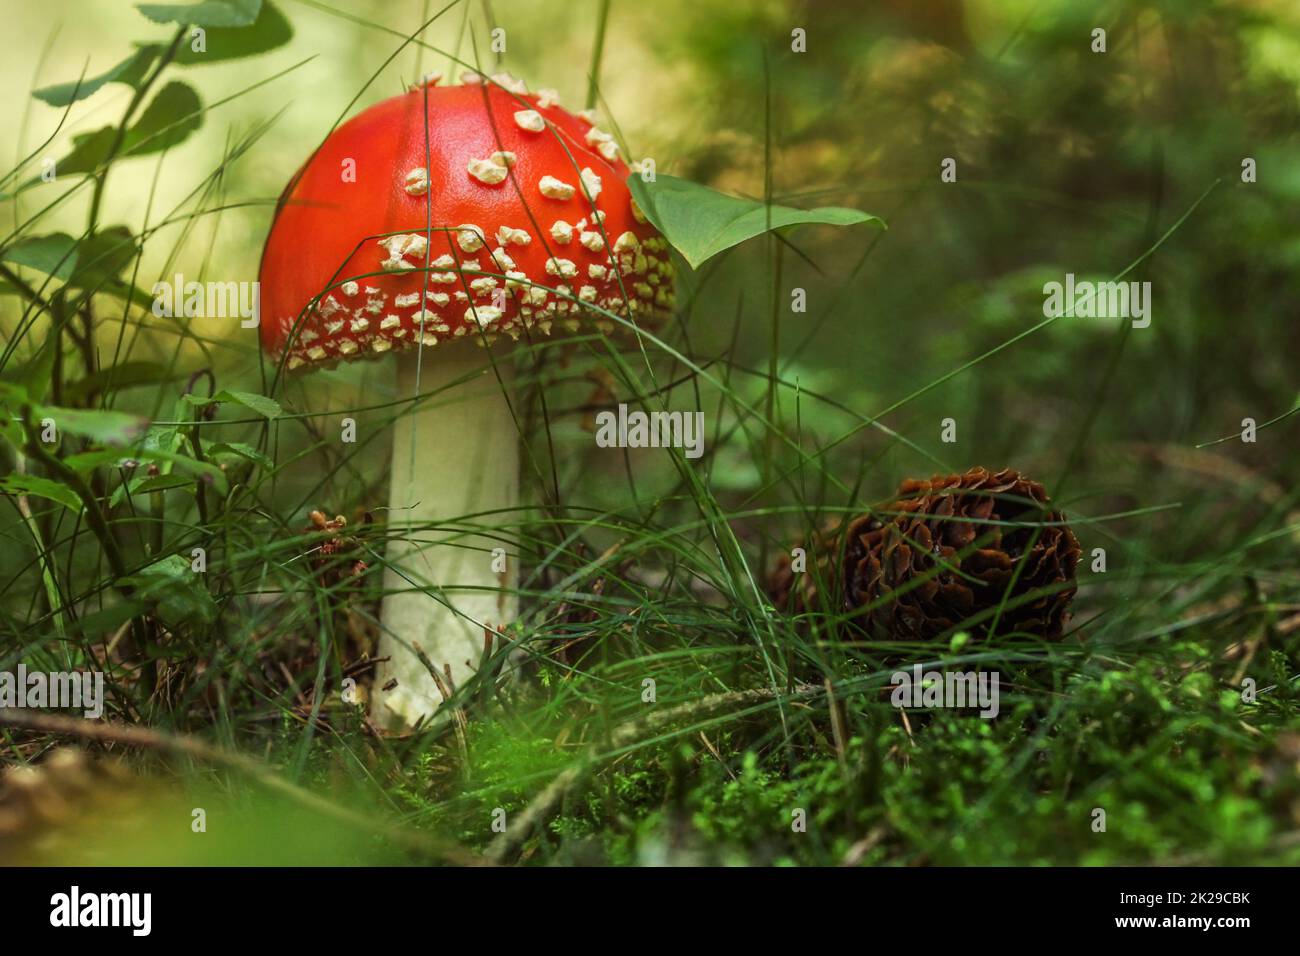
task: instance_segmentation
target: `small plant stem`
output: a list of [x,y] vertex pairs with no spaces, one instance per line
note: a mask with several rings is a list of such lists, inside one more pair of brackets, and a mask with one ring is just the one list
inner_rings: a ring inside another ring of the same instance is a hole
[[[87,523],[99,541],[115,578],[119,580],[127,576],[127,570],[122,554],[96,498],[90,488],[76,471],[48,451],[35,435],[30,423],[31,407],[26,405],[23,410],[24,423],[28,436],[27,451],[30,457],[40,462],[50,473],[58,478],[77,495],[85,509]],[[115,585],[124,596],[130,596],[133,590],[114,581]]]
[[603,55],[605,35],[607,30],[610,0],[601,0],[601,4],[596,27],[596,33],[591,62],[587,96],[585,105],[588,110],[596,107],[599,88],[599,74]]
[[161,56],[150,73],[137,88],[115,133],[114,139],[102,162],[103,168],[97,178],[93,190],[86,232],[88,237],[93,235],[97,226],[99,213],[107,177],[112,163],[116,158],[124,142],[130,121],[147,94],[162,72],[175,56],[179,46],[189,28],[183,24],[177,31],[168,47]]

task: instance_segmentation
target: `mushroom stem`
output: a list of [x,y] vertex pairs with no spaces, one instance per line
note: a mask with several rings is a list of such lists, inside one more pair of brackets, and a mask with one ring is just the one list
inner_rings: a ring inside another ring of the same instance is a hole
[[495,359],[507,388],[496,378],[487,352],[471,340],[461,338],[424,350],[406,350],[398,355],[398,400],[433,395],[399,416],[394,427],[388,520],[389,528],[378,656],[390,659],[377,665],[370,714],[383,727],[408,727],[435,713],[444,694],[413,649],[418,646],[441,675],[450,667],[449,690],[464,683],[477,667],[484,650],[484,628],[509,624],[517,613],[515,549],[502,529],[516,520],[519,497],[518,433],[510,409],[511,362]]

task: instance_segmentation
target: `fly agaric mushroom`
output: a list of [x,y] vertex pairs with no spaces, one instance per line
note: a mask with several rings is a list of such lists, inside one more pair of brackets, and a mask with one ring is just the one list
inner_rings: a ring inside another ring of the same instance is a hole
[[[395,352],[398,401],[439,391],[437,403],[415,401],[397,420],[393,436],[387,562],[378,667],[371,713],[382,725],[412,725],[436,711],[445,689],[464,682],[482,656],[486,632],[511,622],[517,611],[514,561],[501,573],[502,526],[514,518],[519,506],[517,425],[511,410],[509,362],[499,348],[511,341],[560,328],[613,330],[610,314],[643,322],[664,319],[674,303],[668,245],[637,209],[625,184],[630,171],[609,134],[560,107],[552,90],[531,94],[506,74],[489,79],[467,74],[464,86],[440,87],[436,76],[400,96],[380,102],[338,127],[309,159],[282,195],[260,264],[262,346],[292,371]],[[429,526],[474,524],[474,533],[440,536]],[[416,652],[418,648],[449,681],[435,680]]]

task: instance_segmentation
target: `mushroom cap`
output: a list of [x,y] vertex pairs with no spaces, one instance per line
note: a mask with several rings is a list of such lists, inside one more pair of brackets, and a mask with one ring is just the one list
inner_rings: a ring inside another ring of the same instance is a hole
[[674,304],[668,244],[637,210],[625,182],[630,173],[610,135],[557,105],[553,94],[526,93],[508,79],[446,87],[429,84],[372,106],[335,130],[292,180],[282,196],[264,250],[260,270],[262,346],[290,367],[315,366],[468,336],[487,342],[502,334],[550,333],[555,321],[574,331],[586,323],[608,332],[615,326],[600,310],[643,323],[664,319]]

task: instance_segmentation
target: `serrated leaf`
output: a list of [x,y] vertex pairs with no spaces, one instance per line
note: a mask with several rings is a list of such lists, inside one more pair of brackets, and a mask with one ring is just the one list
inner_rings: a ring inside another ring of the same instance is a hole
[[138,4],[137,8],[145,17],[159,24],[171,23],[204,27],[246,27],[256,22],[263,0],[201,0],[192,4]]
[[30,237],[5,248],[0,254],[0,260],[35,269],[65,282],[71,277],[75,269],[77,254],[77,242],[70,235],[63,233],[52,233],[47,235]]
[[113,410],[90,410],[48,406],[36,408],[34,414],[37,419],[52,418],[59,431],[87,438],[101,444],[123,446],[132,445],[146,435],[150,420],[143,417]]
[[0,493],[41,497],[55,502],[78,513],[82,510],[81,501],[71,489],[57,481],[39,476],[20,474],[10,474],[0,478]]
[[159,54],[161,47],[152,44],[141,47],[127,58],[98,76],[44,87],[33,92],[34,97],[52,106],[64,107],[90,96],[107,83],[116,82],[136,88]]
[[228,28],[218,27],[206,30],[205,52],[196,52],[187,44],[178,51],[175,61],[178,65],[201,65],[260,54],[277,48],[292,40],[293,31],[289,21],[273,4],[265,2],[255,22],[249,26]]
[[646,182],[635,172],[626,180],[634,198],[644,214],[693,268],[697,268],[711,257],[763,232],[808,224],[823,224],[845,226],[866,223],[886,227],[882,219],[862,211],[843,207],[822,207],[811,211],[776,205],[768,207],[760,201],[727,195],[702,185],[667,175],[658,175],[654,182]]

